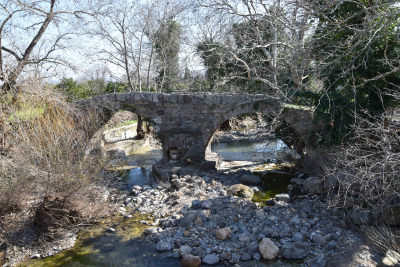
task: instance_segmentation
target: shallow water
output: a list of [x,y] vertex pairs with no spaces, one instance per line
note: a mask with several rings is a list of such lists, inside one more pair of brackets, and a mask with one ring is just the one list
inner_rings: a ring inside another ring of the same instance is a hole
[[211,151],[217,153],[221,155],[222,160],[229,161],[269,161],[279,159],[285,157],[285,155],[290,154],[294,157],[294,151],[289,148],[282,140],[276,139],[277,140],[272,140],[253,142],[245,140],[236,140],[232,142],[224,143],[213,143],[211,146]]

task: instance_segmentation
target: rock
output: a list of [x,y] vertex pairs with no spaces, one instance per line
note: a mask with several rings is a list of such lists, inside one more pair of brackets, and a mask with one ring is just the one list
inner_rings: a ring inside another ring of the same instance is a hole
[[319,190],[320,179],[317,177],[310,177],[306,179],[303,184],[304,189],[306,189],[307,190],[309,194],[314,194],[318,192]]
[[226,220],[223,216],[217,215],[213,215],[209,217],[209,221],[214,223],[220,228],[222,228],[226,226]]
[[302,242],[303,240],[303,234],[301,233],[295,233],[292,237],[292,241],[297,242]]
[[201,206],[201,201],[199,200],[193,200],[192,203],[192,208],[195,209],[199,209]]
[[384,221],[386,223],[393,226],[400,226],[400,203],[390,206],[383,211],[382,218]]
[[388,251],[387,251],[385,255],[378,264],[377,267],[387,267],[389,266],[398,267],[400,266],[399,262],[400,258],[400,254],[397,253],[397,252],[390,250]]
[[287,187],[287,189],[288,191],[292,191],[294,189],[292,184],[289,184]]
[[313,241],[317,246],[321,247],[325,246],[325,241],[326,243],[325,237],[319,234],[315,234],[312,239]]
[[263,258],[269,260],[275,259],[277,257],[279,250],[279,248],[268,238],[263,238],[259,246],[259,251]]
[[257,252],[256,253],[255,252],[253,256],[252,256],[254,260],[255,260],[259,261],[261,258],[261,254]]
[[113,228],[107,228],[106,231],[109,232],[114,232],[117,231]]
[[230,186],[227,192],[229,195],[233,195],[239,197],[250,200],[252,199],[254,195],[254,191],[249,187],[245,185],[241,184],[235,184],[235,185]]
[[199,256],[195,256],[191,254],[187,254],[183,256],[181,260],[181,265],[187,267],[197,267],[201,265],[201,260]]
[[169,258],[180,258],[180,256],[178,252],[176,252],[178,251],[174,252],[167,256]]
[[153,228],[149,228],[145,229],[145,234],[157,234],[158,233],[157,228],[151,227]]
[[225,240],[231,233],[231,229],[229,228],[224,228],[217,230],[215,233],[217,238],[221,240]]
[[245,234],[242,234],[238,236],[238,240],[243,243],[250,243],[251,241],[251,239],[249,235]]
[[201,206],[202,209],[211,209],[213,203],[212,202],[210,199],[208,199],[204,201]]
[[41,257],[40,254],[35,254],[31,255],[30,259],[39,259]]
[[242,254],[241,259],[243,261],[247,261],[251,259],[252,258],[250,254],[245,252],[245,253]]
[[220,259],[217,255],[209,254],[211,255],[206,255],[202,260],[203,263],[209,265],[213,265],[217,264],[220,260]]
[[307,263],[309,267],[324,267],[326,263],[326,262],[323,257],[323,256],[317,259],[316,258],[311,260],[308,260]]
[[260,177],[256,175],[250,175],[246,174],[242,176],[241,175],[240,180],[241,184],[248,185],[257,185],[262,183],[262,181]]
[[301,259],[307,256],[310,252],[310,246],[308,243],[302,242],[286,242],[281,248],[282,256],[287,259]]
[[329,241],[325,248],[328,250],[335,250],[338,246],[338,245],[335,241],[331,240],[333,241]]
[[191,247],[187,245],[182,245],[184,246],[180,246],[178,250],[179,255],[182,256],[187,254],[191,254],[192,249]]
[[303,184],[305,180],[306,179],[298,178],[292,178],[290,182],[293,183],[297,184],[298,185],[303,185]]
[[288,203],[290,202],[290,198],[289,194],[285,193],[281,193],[283,194],[279,194],[275,195],[276,200],[278,201],[282,201]]
[[257,210],[256,213],[256,218],[262,220],[266,219],[265,218],[265,215],[263,210]]
[[373,216],[372,212],[366,209],[352,209],[349,213],[351,221],[355,224],[357,225],[370,224],[373,222]]
[[172,249],[171,244],[169,242],[163,241],[161,241],[157,243],[156,248],[157,251],[167,251]]
[[181,226],[186,227],[190,225],[193,222],[199,217],[199,212],[195,210],[193,211],[188,211],[181,219],[180,217],[180,222]]
[[178,174],[180,169],[182,168],[180,167],[174,167],[173,169],[172,167],[171,173],[174,174]]

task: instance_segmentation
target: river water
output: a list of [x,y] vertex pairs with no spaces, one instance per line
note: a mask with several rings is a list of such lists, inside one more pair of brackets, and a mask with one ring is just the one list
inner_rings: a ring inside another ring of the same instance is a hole
[[[54,256],[39,260],[32,260],[22,266],[32,267],[81,266],[110,266],[171,267],[180,266],[180,260],[166,257],[171,253],[158,253],[154,248],[154,243],[145,241],[144,230],[149,227],[137,222],[144,219],[152,222],[148,215],[136,215],[131,219],[121,219],[121,217],[112,217],[108,218],[98,225],[90,227],[78,234],[77,243],[73,249],[59,253]],[[276,162],[284,154],[293,153],[281,140],[270,140],[266,142],[237,141],[226,143],[213,143],[212,151],[220,154],[223,161]],[[131,188],[135,185],[146,185],[150,184],[149,171],[149,165],[160,158],[160,151],[154,151],[146,148],[144,154],[142,150],[138,155],[130,157],[131,166],[124,179],[125,189]],[[262,202],[274,195],[286,187],[291,177],[283,174],[270,176],[268,173],[261,176],[263,180],[262,191],[255,196],[255,200]],[[253,267],[258,266],[297,266],[297,263],[283,264],[279,261],[268,261],[262,260],[258,262],[254,261],[240,262],[241,266]],[[105,231],[108,227],[112,227],[116,230],[113,234]],[[216,266],[226,266],[220,264]]]

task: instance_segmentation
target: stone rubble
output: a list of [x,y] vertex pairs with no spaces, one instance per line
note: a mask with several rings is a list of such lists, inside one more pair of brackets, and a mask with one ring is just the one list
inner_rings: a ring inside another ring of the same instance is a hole
[[[302,195],[295,197],[290,194],[281,194],[267,202],[272,205],[262,207],[259,203],[254,203],[250,200],[254,193],[253,189],[245,185],[232,183],[235,179],[211,171],[199,174],[187,175],[174,174],[174,178],[170,183],[161,184],[154,188],[141,188],[137,186],[133,189],[131,196],[126,196],[126,211],[118,210],[122,215],[138,211],[144,214],[153,214],[159,221],[159,227],[150,227],[146,230],[147,240],[153,241],[157,250],[173,250],[169,257],[182,257],[181,266],[189,266],[210,265],[221,263],[232,265],[245,261],[252,260],[258,261],[262,259],[302,259],[311,266],[323,267],[327,256],[343,251],[344,247],[358,238],[349,230],[344,221],[341,212],[337,209],[328,210],[316,196]],[[307,183],[307,179],[301,177],[292,179],[291,184],[301,190],[303,184],[315,185],[314,181]],[[140,223],[149,224],[145,220]],[[231,179],[231,185],[226,182]]]

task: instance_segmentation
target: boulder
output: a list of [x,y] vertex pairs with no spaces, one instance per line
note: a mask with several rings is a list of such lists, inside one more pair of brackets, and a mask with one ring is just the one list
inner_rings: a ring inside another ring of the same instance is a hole
[[183,256],[181,260],[181,265],[187,267],[197,267],[201,265],[201,260],[199,256],[195,256],[191,254],[187,254]]
[[263,238],[259,246],[259,251],[263,258],[268,260],[272,260],[276,258],[279,252],[279,248],[268,238]]
[[262,181],[260,177],[256,175],[250,175],[246,174],[242,176],[241,175],[240,180],[241,184],[248,185],[257,185],[262,183]]
[[320,179],[317,177],[309,177],[304,181],[303,186],[308,192],[308,193],[313,194],[317,193],[319,190]]
[[286,242],[281,248],[282,256],[287,259],[301,259],[307,256],[310,252],[310,246],[308,243],[304,242]]
[[225,240],[231,233],[231,229],[227,228],[223,228],[218,230],[215,232],[217,238],[221,240]]
[[245,185],[241,184],[236,184],[234,185],[230,186],[227,192],[228,194],[246,199],[250,200],[252,199],[254,195],[254,191],[249,187]]

